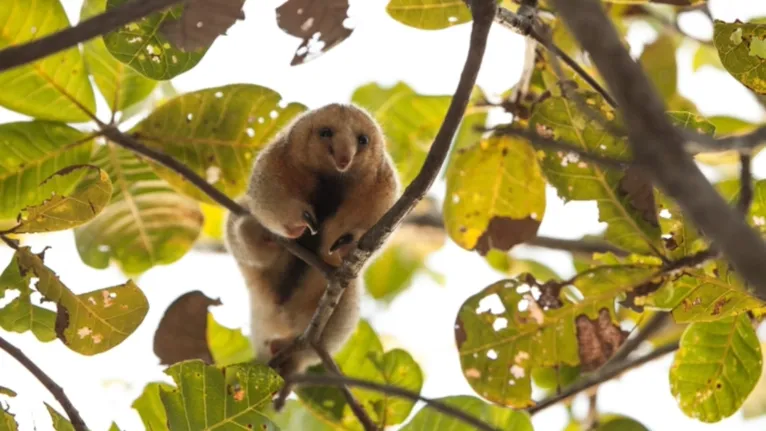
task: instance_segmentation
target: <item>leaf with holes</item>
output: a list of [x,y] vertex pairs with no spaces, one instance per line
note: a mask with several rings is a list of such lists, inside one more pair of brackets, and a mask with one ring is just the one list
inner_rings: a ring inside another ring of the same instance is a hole
[[437,30],[472,21],[471,12],[462,0],[422,0],[414,2],[411,0],[390,0],[386,8],[389,15],[397,21],[405,25],[425,30]]
[[[620,328],[615,316],[615,299],[643,285],[654,278],[661,267],[636,263],[596,267],[580,274],[572,284],[558,283],[538,283],[529,273],[495,283],[467,299],[459,311],[455,325],[455,336],[464,375],[473,389],[483,397],[496,403],[514,408],[525,408],[534,404],[531,398],[531,373],[534,369],[554,367],[558,365],[581,366],[582,371],[592,371],[605,363],[623,343],[628,334]],[[501,379],[496,376],[508,376]]]
[[[95,97],[78,47],[74,46],[31,63],[5,71],[0,73],[0,105],[23,114],[41,119],[66,122],[83,122],[91,120],[90,114],[96,111]],[[0,49],[24,44],[70,27],[69,21],[59,0],[41,0],[32,2],[27,0],[4,0],[0,13]]]
[[714,321],[746,313],[752,310],[763,309],[766,304],[750,294],[745,288],[741,279],[729,266],[723,259],[706,263],[701,269],[687,269],[671,282],[667,283],[646,299],[645,304],[665,309],[671,309],[674,320],[678,323],[709,321]]
[[[157,82],[147,78],[130,67],[116,59],[107,49],[102,37],[97,37],[85,43],[83,51],[86,66],[96,85],[113,112],[122,111],[146,99],[156,87]],[[84,0],[80,17],[81,21],[105,12],[107,0]]]
[[46,121],[31,121],[0,124],[0,153],[4,155],[0,160],[0,219],[15,218],[23,208],[42,201],[50,196],[55,191],[66,194],[76,185],[78,178],[57,176],[54,180],[43,184],[46,178],[66,167],[88,163],[93,146],[93,140],[90,136],[64,124]]
[[57,312],[55,326],[57,337],[68,347],[78,353],[89,356],[104,352],[120,344],[141,324],[148,310],[148,301],[139,288],[131,281],[124,284],[76,295],[62,283],[56,274],[44,265],[42,254],[33,254],[29,247],[21,247],[15,254],[20,273],[30,273],[39,279],[35,287],[47,300],[57,304]]
[[738,410],[755,386],[761,375],[763,359],[759,341],[748,316],[743,314],[737,317],[732,317],[712,322],[693,323],[686,328],[680,342],[680,346],[670,370],[671,391],[685,414],[706,423],[717,422],[732,415]]
[[645,47],[639,60],[641,65],[649,78],[661,97],[666,101],[670,100],[677,92],[677,83],[678,73],[676,59],[676,46],[672,34],[664,32],[653,42]]
[[452,96],[427,96],[418,94],[403,82],[399,82],[391,88],[384,88],[374,82],[357,88],[352,96],[352,102],[368,110],[380,124],[386,135],[387,141],[387,148],[395,163],[404,187],[408,185],[419,172],[447,111]]
[[[207,52],[207,48],[192,52],[184,52],[170,42],[159,29],[167,23],[179,20],[183,10],[183,5],[176,5],[168,9],[155,13],[105,34],[103,40],[108,51],[118,60],[143,75],[154,80],[169,80],[193,68]],[[131,2],[133,0],[107,0],[106,10],[110,10]]]
[[292,60],[290,65],[304,64],[317,58],[342,42],[352,34],[354,28],[348,28],[343,25],[348,17],[347,13],[349,6],[348,0],[288,0],[276,9],[278,26],[285,32],[302,40]]
[[[496,429],[520,431],[534,431],[528,412],[516,411],[487,403],[476,397],[465,395],[458,395],[434,399],[440,402],[459,410]],[[474,427],[461,420],[428,407],[423,407],[418,411],[410,422],[400,429],[402,431],[430,431],[434,430],[445,431],[475,431]]]
[[[281,96],[273,90],[253,84],[232,84],[183,94],[164,103],[133,129],[142,143],[167,154],[189,167],[215,187],[232,198],[239,197],[246,189],[253,161],[258,151],[268,144],[285,125],[308,108],[298,103],[286,104],[281,100]],[[205,203],[216,204],[209,197],[175,172],[155,163],[151,163],[157,174],[183,193]]]
[[[349,377],[398,387],[419,393],[423,383],[423,376],[420,367],[406,351],[399,349],[394,349],[384,353],[382,345],[376,333],[366,321],[362,320],[353,335],[334,357],[343,374]],[[331,387],[309,387],[297,389],[297,394],[306,407],[325,422],[332,424],[336,427],[348,430],[361,430],[362,426],[347,404],[339,389]],[[384,394],[352,388],[351,391],[373,421],[383,427],[402,423],[409,415],[414,405],[412,401],[394,397],[389,397]]]
[[20,333],[31,331],[40,342],[48,342],[56,339],[55,324],[56,313],[48,309],[32,304],[30,284],[32,283],[33,273],[22,273],[18,264],[17,257],[13,256],[9,264],[0,276],[0,299],[2,299],[2,294],[10,290],[16,290],[20,295],[0,309],[0,327],[7,331]]
[[146,384],[140,396],[133,401],[131,407],[136,410],[140,417],[143,424],[147,430],[164,430],[168,428],[167,416],[164,406],[160,397],[160,390],[171,391],[175,389],[173,386],[163,382],[151,382]]
[[97,166],[89,165],[73,165],[60,170],[44,180],[40,186],[45,187],[48,182],[68,184],[75,183],[75,187],[68,193],[63,193],[59,190],[54,189],[51,195],[41,202],[24,208],[17,219],[17,225],[9,231],[15,233],[32,233],[58,231],[74,228],[87,222],[94,218],[104,209],[110,198],[112,191],[112,184],[108,174]]
[[744,85],[759,94],[766,94],[766,24],[746,23],[739,22],[729,23],[719,20],[714,21],[714,43],[724,68],[735,78]]
[[199,236],[204,221],[199,203],[177,192],[155,174],[149,166],[130,151],[110,143],[97,149],[91,163],[106,171],[113,182],[113,190],[108,204],[99,215],[88,223],[75,229],[75,240],[79,255],[86,264],[99,269],[107,268],[111,261],[116,261],[123,272],[129,275],[140,274],[157,265],[166,265],[176,262],[190,250]]
[[262,413],[268,407],[274,394],[283,386],[283,380],[276,372],[265,365],[257,363],[234,365],[223,368],[209,366],[198,360],[193,360],[175,364],[166,369],[165,373],[174,379],[176,387],[170,390],[159,387],[159,393],[167,415],[167,426],[173,430],[231,430],[250,429],[266,431],[278,431],[276,425]]
[[160,30],[173,45],[186,52],[209,48],[218,37],[226,34],[227,30],[239,20],[245,19],[242,9],[245,0],[191,0],[186,2],[179,20],[166,20]]
[[[625,173],[580,159],[578,155],[557,150],[545,150],[541,164],[548,181],[557,189],[559,197],[567,201],[597,200],[600,220],[607,223],[606,239],[627,250],[643,254],[657,253],[660,245],[660,230],[657,222],[651,184],[636,169],[628,169]],[[538,134],[571,143],[594,154],[618,160],[631,160],[629,149],[624,140],[613,137],[597,123],[581,112],[575,103],[562,97],[551,97],[536,105],[529,123]],[[615,114],[597,93],[581,91],[580,94],[592,108],[604,114],[616,126]]]
[[492,248],[505,251],[536,236],[545,211],[545,182],[533,148],[525,140],[509,137],[493,137],[482,141],[472,147],[458,150],[447,174],[446,197],[444,201],[444,219],[447,232],[456,243],[467,250],[476,250],[483,256]]

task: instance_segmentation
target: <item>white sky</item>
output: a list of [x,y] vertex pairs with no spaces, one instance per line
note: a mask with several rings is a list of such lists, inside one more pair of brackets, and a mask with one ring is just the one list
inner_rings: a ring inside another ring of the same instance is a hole
[[[234,83],[254,83],[272,88],[287,98],[314,107],[330,102],[348,101],[354,89],[373,80],[386,85],[402,80],[424,94],[450,94],[454,91],[467,50],[470,25],[432,32],[411,29],[392,20],[385,12],[386,0],[351,0],[357,28],[350,38],[318,60],[294,68],[288,65],[300,41],[281,32],[276,25],[274,10],[283,0],[248,1],[244,9],[248,18],[232,27],[228,36],[219,39],[198,66],[173,81],[181,92]],[[224,305],[213,310],[218,320],[229,327],[248,327],[247,294],[231,256],[192,252],[172,266],[154,268],[136,280],[149,298],[150,311],[141,327],[116,349],[94,357],[82,357],[57,342],[41,344],[30,334],[2,334],[22,350],[63,387],[92,430],[106,430],[114,419],[123,430],[143,430],[139,417],[129,406],[148,381],[170,380],[163,374],[152,351],[153,333],[163,312],[174,299],[188,291],[198,289],[213,297],[220,297]],[[400,346],[411,352],[427,376],[422,395],[433,397],[473,393],[462,375],[453,337],[454,318],[464,299],[502,277],[488,268],[481,258],[450,243],[433,256],[430,267],[446,275],[446,286],[438,286],[425,276],[418,277],[413,286],[387,306],[366,302],[362,309],[389,348]],[[685,431],[740,430],[764,429],[766,419],[745,422],[739,415],[709,426],[685,417],[670,394],[667,373],[672,356],[668,356],[600,387],[599,406],[602,411],[632,415],[653,430],[683,427]],[[691,74],[691,49],[679,51],[680,93],[694,101],[704,115],[732,115],[753,121],[764,120],[762,111],[743,86],[724,73],[708,68]],[[46,262],[75,293],[123,283],[126,278],[114,268],[101,271],[87,267],[78,258],[71,231],[29,238],[34,251],[50,244]],[[43,399],[62,411],[47,392],[29,373],[8,356],[0,353],[0,384],[20,393],[10,404],[22,429],[52,430]],[[519,78],[523,48],[522,38],[496,25],[492,30],[478,84],[491,93],[506,91]],[[548,208],[539,234],[568,238],[601,231],[594,204],[585,203],[562,204],[549,189]],[[714,17],[728,21],[766,15],[766,3],[749,0],[709,0]],[[574,273],[566,253],[519,247],[514,254],[541,259],[565,276]],[[533,417],[536,430],[561,430],[565,425],[565,411],[557,406]],[[708,38],[713,30],[705,19],[688,17],[682,24],[692,33]],[[643,43],[653,40],[653,33],[642,25],[630,33],[634,54],[639,54]],[[71,20],[76,21],[82,1],[62,0]],[[0,124],[26,118],[0,109]],[[756,159],[755,175],[763,178],[763,158]],[[12,254],[5,247],[0,252],[2,267]],[[100,117],[106,118],[106,104],[100,99]],[[443,192],[443,185],[437,184],[436,192]],[[582,412],[584,399],[576,403]]]

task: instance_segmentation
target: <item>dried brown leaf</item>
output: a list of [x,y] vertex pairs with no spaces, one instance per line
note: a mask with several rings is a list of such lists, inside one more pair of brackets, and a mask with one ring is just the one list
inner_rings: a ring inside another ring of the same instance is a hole
[[186,360],[199,359],[208,364],[215,363],[207,341],[208,307],[222,304],[220,300],[210,298],[200,291],[196,290],[187,293],[176,299],[166,310],[155,333],[154,342],[154,352],[160,359],[162,365],[169,365]]
[[242,8],[245,0],[187,0],[183,12],[179,20],[168,20],[162,26],[161,31],[170,42],[183,51],[193,51],[211,46],[218,36],[225,35],[227,30],[238,20],[244,20],[245,18]]
[[604,308],[599,311],[598,319],[594,320],[589,319],[586,315],[580,315],[575,320],[577,331],[578,347],[582,370],[586,372],[592,371],[597,369],[607,361],[620,347],[628,336],[628,332],[623,330],[616,324],[612,320],[608,309]]
[[288,0],[276,9],[278,26],[284,31],[289,34],[303,39],[292,60],[291,65],[303,64],[316,58],[336,46],[351,35],[353,29],[344,26],[344,22],[348,17],[347,13],[349,6],[348,0]]

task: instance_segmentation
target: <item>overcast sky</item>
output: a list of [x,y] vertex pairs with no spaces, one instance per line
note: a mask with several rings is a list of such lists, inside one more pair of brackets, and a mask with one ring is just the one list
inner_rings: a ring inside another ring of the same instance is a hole
[[[276,28],[274,8],[283,0],[249,0],[245,6],[246,20],[233,26],[226,37],[219,38],[198,66],[172,81],[183,92],[233,83],[252,83],[270,87],[287,98],[314,107],[327,103],[348,101],[355,88],[372,81],[387,85],[402,80],[424,94],[452,94],[467,52],[470,24],[432,33],[405,27],[385,14],[386,0],[351,0],[356,29],[352,36],[320,59],[292,68],[289,64],[299,41]],[[65,390],[92,430],[106,430],[113,419],[124,430],[143,430],[139,417],[129,405],[141,392],[146,381],[171,380],[163,374],[152,351],[152,335],[163,312],[172,301],[185,292],[198,289],[213,297],[220,297],[224,305],[213,310],[219,322],[231,327],[248,327],[247,293],[231,256],[192,252],[173,265],[151,269],[137,281],[149,299],[150,311],[140,328],[118,347],[96,357],[83,357],[69,350],[57,341],[41,345],[31,334],[2,334],[23,350]],[[432,257],[430,267],[446,275],[446,285],[440,287],[424,275],[388,306],[366,302],[362,310],[389,348],[399,346],[409,351],[423,368],[426,378],[423,395],[433,397],[472,393],[461,372],[453,335],[454,318],[464,299],[502,277],[489,269],[478,255],[467,253],[450,242]],[[669,390],[668,369],[672,355],[624,375],[620,380],[603,385],[599,393],[600,410],[633,416],[655,431],[683,427],[684,431],[741,430],[765,429],[766,420],[744,421],[740,414],[711,426],[689,419],[680,411]],[[726,74],[707,67],[692,75],[690,47],[679,51],[680,93],[694,101],[704,115],[731,115],[753,121],[763,121],[763,112],[744,87]],[[35,252],[50,244],[45,260],[76,293],[123,283],[126,278],[114,268],[101,271],[89,268],[79,260],[71,231],[29,238]],[[43,400],[61,410],[47,391],[15,361],[0,352],[0,384],[20,392],[10,405],[22,429],[52,430]],[[478,84],[492,94],[510,89],[520,75],[523,38],[496,25],[492,30]],[[549,189],[547,209],[539,234],[569,239],[602,230],[594,203],[571,203],[564,206]],[[714,17],[728,21],[766,15],[766,3],[749,0],[710,0]],[[519,248],[513,254],[537,258],[565,276],[573,274],[572,264],[565,253]],[[537,430],[560,430],[565,426],[564,408],[551,408],[533,418]],[[685,29],[701,37],[710,37],[713,28],[699,15],[682,21]],[[630,32],[634,55],[640,54],[643,44],[655,38],[652,31],[641,25]],[[62,0],[72,22],[77,21],[81,0]],[[0,124],[26,118],[0,108]],[[763,158],[758,157],[754,174],[763,177]],[[0,262],[7,262],[12,254],[6,249],[0,249]],[[107,118],[106,104],[99,98],[99,116]],[[435,192],[443,191],[443,184],[436,184]]]

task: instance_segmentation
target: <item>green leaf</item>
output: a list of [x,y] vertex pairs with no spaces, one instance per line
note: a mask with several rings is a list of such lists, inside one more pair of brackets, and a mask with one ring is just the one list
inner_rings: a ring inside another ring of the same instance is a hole
[[97,166],[89,165],[73,165],[60,170],[44,180],[40,187],[45,187],[48,182],[59,183],[59,177],[63,177],[60,182],[67,185],[73,183],[77,185],[68,193],[62,193],[61,189],[54,189],[51,195],[41,202],[24,208],[17,220],[18,224],[9,231],[16,233],[32,233],[57,231],[70,229],[88,222],[99,214],[108,203],[112,192],[112,184],[108,174]]
[[425,267],[423,260],[413,253],[411,249],[402,244],[388,247],[373,260],[366,270],[364,276],[364,283],[368,292],[376,299],[380,299],[395,295],[406,289],[410,284],[417,271]]
[[[538,283],[529,273],[494,283],[466,300],[459,311],[455,326],[455,336],[463,372],[472,388],[485,399],[514,408],[525,408],[532,405],[530,374],[536,368],[548,368],[560,365],[581,366],[583,371],[591,371],[604,363],[622,343],[627,335],[620,328],[615,316],[615,299],[652,280],[660,267],[636,264],[599,266],[580,274],[571,285],[564,283]],[[508,376],[501,379],[496,376]]]
[[40,306],[32,304],[30,284],[34,275],[30,273],[21,273],[17,257],[13,256],[10,263],[0,276],[0,294],[4,294],[5,291],[13,289],[19,291],[19,296],[0,309],[0,327],[7,331],[21,333],[31,330],[37,339],[42,342],[48,342],[56,339],[55,326],[56,313]]
[[[253,161],[257,153],[274,138],[278,131],[307,108],[302,104],[294,103],[284,106],[280,95],[271,89],[251,84],[233,84],[184,94],[166,102],[136,126],[133,130],[144,144],[167,154],[189,167],[228,196],[234,198],[242,194],[246,189]],[[152,163],[154,170],[175,188],[185,194],[206,203],[215,204],[209,197],[173,171]]]
[[[764,373],[762,365],[761,375],[755,387],[742,405],[742,411],[744,419],[749,419],[763,416],[766,412],[766,373]],[[766,348],[766,344],[761,343],[761,352]]]
[[715,125],[706,119],[704,117],[687,112],[671,111],[667,113],[668,117],[675,126],[685,128],[700,134],[706,134],[712,136],[716,134],[716,129]]
[[374,82],[357,88],[352,96],[352,102],[368,110],[380,124],[387,137],[387,148],[396,166],[403,186],[407,186],[419,172],[447,111],[452,96],[442,96],[420,95],[402,81],[392,87],[384,88]]
[[[38,61],[8,70],[0,73],[0,105],[23,114],[41,119],[68,122],[83,122],[91,120],[89,113],[95,113],[96,107],[94,96],[79,49],[75,46],[44,58]],[[59,0],[40,0],[35,2],[24,0],[5,0],[0,11],[0,49],[24,44],[69,27],[69,21]]]
[[748,133],[756,129],[757,125],[735,117],[720,115],[722,116],[712,116],[707,118],[708,121],[715,126],[717,136],[728,136]]
[[[460,410],[497,429],[519,431],[534,431],[528,412],[516,411],[487,403],[476,397],[464,395],[458,395],[435,399],[438,401]],[[429,407],[422,407],[408,424],[401,428],[401,431],[474,431],[474,427],[458,419],[437,411]]]
[[4,154],[0,161],[0,219],[15,218],[23,208],[48,198],[54,190],[64,193],[69,193],[77,182],[77,178],[68,178],[56,177],[55,181],[42,184],[46,178],[66,167],[88,163],[93,146],[92,137],[64,124],[45,121],[31,121],[0,124],[0,154]]
[[337,429],[321,421],[302,405],[302,403],[296,400],[288,399],[282,411],[278,413],[269,410],[267,416],[283,431],[301,430],[312,431],[333,431]]
[[[92,76],[97,87],[109,105],[112,112],[119,112],[144,100],[150,95],[156,86],[157,82],[143,76],[130,67],[116,59],[107,49],[102,37],[97,37],[85,43],[83,52],[87,69]],[[107,0],[85,0],[82,7],[80,19],[81,21],[105,12]]]
[[661,229],[664,247],[666,256],[673,260],[677,260],[686,257],[692,256],[701,251],[707,248],[707,241],[699,232],[695,225],[690,222],[683,214],[676,203],[663,194],[659,190],[655,190],[655,200],[657,204],[658,219]]
[[15,420],[15,415],[14,415],[7,411],[0,409],[0,431],[18,431],[18,426]]
[[[630,170],[622,172],[581,160],[576,154],[547,150],[544,155],[541,165],[548,180],[557,190],[560,197],[566,201],[598,200],[599,220],[607,223],[606,239],[627,250],[643,254],[655,252],[659,246],[660,230],[656,220],[655,205],[651,198],[651,185]],[[574,103],[562,97],[552,97],[536,105],[529,125],[540,133],[567,142],[598,155],[620,160],[630,160],[629,148],[625,142],[612,136],[596,122],[580,112]],[[592,108],[602,112],[609,119],[615,119],[615,114],[597,93],[581,92],[582,96]]]
[[17,396],[17,393],[14,391],[8,388],[0,386],[0,395],[3,395],[12,398]]
[[[343,348],[334,358],[343,374],[349,377],[395,386],[419,393],[423,383],[423,377],[420,367],[405,350],[395,349],[384,353],[380,340],[367,321],[361,320],[356,331]],[[298,396],[307,408],[324,421],[344,430],[359,430],[363,428],[349,407],[340,391],[336,388],[313,387],[297,389]],[[369,414],[373,422],[385,426],[400,424],[408,417],[414,405],[411,401],[395,397],[388,397],[380,393],[353,388],[351,390],[360,404]]]
[[[762,236],[766,235],[766,179],[762,179],[754,181],[753,188],[753,199],[747,217],[748,224],[761,234]],[[739,198],[741,186],[738,179],[725,181],[715,184],[715,187],[728,202],[731,205],[735,205]]]
[[714,43],[724,68],[735,78],[744,85],[759,94],[766,94],[766,52],[761,48],[766,38],[766,25],[752,23],[748,24],[739,22],[729,23],[719,20],[714,21]]
[[639,61],[656,89],[664,100],[668,100],[677,93],[677,78],[678,74],[676,60],[676,47],[672,36],[669,32],[664,32],[653,42],[645,47],[642,53]]
[[46,402],[44,403],[51,417],[54,430],[57,431],[75,431],[75,429],[71,422],[65,417],[59,413],[54,409]]
[[593,430],[596,431],[651,431],[639,422],[631,418],[619,415],[604,415],[599,418],[599,426]]
[[491,248],[505,251],[536,236],[545,211],[545,182],[533,148],[524,140],[507,137],[494,137],[482,141],[470,148],[458,150],[447,174],[447,189],[444,204],[444,220],[448,234],[460,246],[467,250],[476,250],[484,256]]
[[734,414],[741,406],[758,381],[762,371],[762,355],[759,340],[749,319],[745,314],[713,322],[695,323],[688,326],[681,339],[680,346],[670,370],[671,393],[678,400],[681,410],[687,415],[706,423],[717,422]]
[[[154,80],[169,80],[193,68],[204,56],[208,48],[190,52],[182,51],[169,42],[160,30],[164,23],[179,20],[183,9],[183,5],[177,5],[124,26],[103,36],[103,40],[108,51],[118,60],[143,75]],[[107,0],[106,10],[110,10],[128,3],[133,0]]]
[[29,247],[22,247],[15,253],[20,273],[30,272],[39,279],[35,287],[47,300],[57,304],[56,328],[57,337],[68,347],[78,353],[89,356],[104,352],[120,344],[141,324],[148,310],[148,301],[139,288],[131,281],[124,284],[76,295],[60,281],[57,275],[44,265],[41,255],[33,254]]
[[692,62],[692,70],[695,72],[705,66],[711,66],[716,69],[725,70],[717,51],[714,46],[704,44],[700,44],[696,50]]
[[408,0],[390,0],[386,8],[389,15],[397,21],[405,25],[425,30],[437,30],[472,21],[471,12],[462,0],[420,0],[416,1]]
[[208,312],[207,327],[207,342],[215,364],[219,366],[226,366],[250,361],[254,359],[254,352],[249,339],[243,335],[242,331],[238,329],[233,329],[220,325],[214,318],[212,313]]
[[531,373],[534,384],[538,387],[549,392],[566,387],[575,382],[577,378],[581,375],[579,367],[574,367],[563,364],[558,366],[549,368],[533,368]]
[[162,382],[150,382],[145,386],[143,392],[130,406],[137,411],[146,430],[157,431],[168,429],[168,421],[164,406],[160,397],[160,390],[169,391],[175,390],[173,386]]
[[282,378],[266,365],[255,363],[235,365],[224,368],[208,366],[198,359],[175,364],[166,369],[165,373],[172,377],[177,387],[171,390],[160,388],[160,397],[167,413],[169,429],[176,430],[201,431],[206,430],[237,430],[248,429],[268,431],[278,429],[275,424],[263,414],[263,410],[270,404],[272,397],[283,385]]
[[79,255],[86,264],[99,269],[107,268],[112,260],[116,261],[124,273],[131,275],[140,274],[157,265],[166,265],[176,262],[190,250],[199,236],[204,218],[197,202],[177,192],[155,174],[149,166],[130,151],[108,143],[96,150],[91,163],[106,171],[113,182],[113,190],[108,204],[102,213],[88,223],[75,229],[75,239]]

